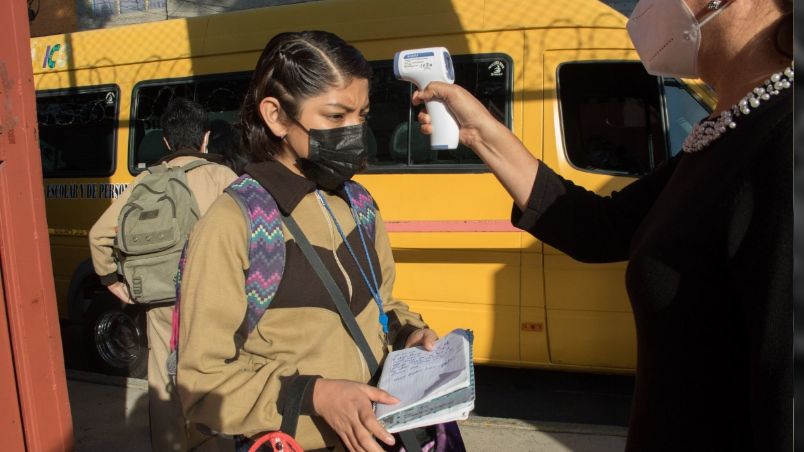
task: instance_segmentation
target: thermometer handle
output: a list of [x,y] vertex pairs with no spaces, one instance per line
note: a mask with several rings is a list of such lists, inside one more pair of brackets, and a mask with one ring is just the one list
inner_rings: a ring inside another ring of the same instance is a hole
[[441,101],[430,101],[425,103],[427,112],[430,116],[432,125],[432,133],[430,137],[431,149],[435,150],[442,149],[454,149],[458,147],[459,141],[459,128],[456,120]]

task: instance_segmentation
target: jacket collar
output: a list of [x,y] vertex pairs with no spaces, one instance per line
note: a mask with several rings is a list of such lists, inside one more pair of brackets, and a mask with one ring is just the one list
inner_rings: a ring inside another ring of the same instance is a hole
[[203,153],[196,151],[179,151],[167,155],[162,158],[154,164],[160,164],[164,162],[168,162],[176,158],[186,156],[201,158],[214,163],[223,163],[223,156],[218,154],[212,153]]
[[[245,168],[245,172],[259,182],[272,196],[283,214],[288,216],[307,194],[314,192],[318,187],[313,181],[295,173],[277,161],[273,160],[249,163]],[[348,203],[348,197],[342,185],[333,192]]]

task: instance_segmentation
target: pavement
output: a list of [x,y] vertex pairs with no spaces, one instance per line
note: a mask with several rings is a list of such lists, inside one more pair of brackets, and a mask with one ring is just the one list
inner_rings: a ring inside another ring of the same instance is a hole
[[[67,382],[72,412],[77,452],[111,451],[120,452],[151,452],[148,437],[148,413],[147,384],[146,380],[112,377],[86,372],[67,370]],[[627,429],[619,426],[561,423],[473,416],[459,424],[468,451],[599,452],[623,451]]]

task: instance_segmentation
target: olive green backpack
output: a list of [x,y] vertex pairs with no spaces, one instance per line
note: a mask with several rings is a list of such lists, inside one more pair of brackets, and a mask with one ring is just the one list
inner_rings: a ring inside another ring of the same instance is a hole
[[211,163],[205,160],[196,160],[182,166],[171,167],[164,163],[147,168],[148,173],[134,187],[129,198],[119,214],[116,246],[119,269],[127,284],[132,298],[136,303],[147,304],[173,302],[176,297],[176,277],[180,255],[191,230],[200,216],[198,205],[188,185],[186,173],[196,168]]

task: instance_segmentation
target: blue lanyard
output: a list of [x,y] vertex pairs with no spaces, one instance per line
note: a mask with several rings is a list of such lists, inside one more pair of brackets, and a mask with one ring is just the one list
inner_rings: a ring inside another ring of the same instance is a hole
[[347,239],[332,210],[324,197],[319,190],[316,190],[317,197],[328,212],[334,223],[346,247],[359,270],[363,280],[367,285],[379,309],[379,320],[382,326],[384,333],[388,334],[388,317],[383,308],[383,302],[379,292],[379,287],[364,235],[356,214],[350,205],[350,211],[355,221],[355,226],[358,231],[368,264],[372,279],[369,280],[359,261],[355,252]]

